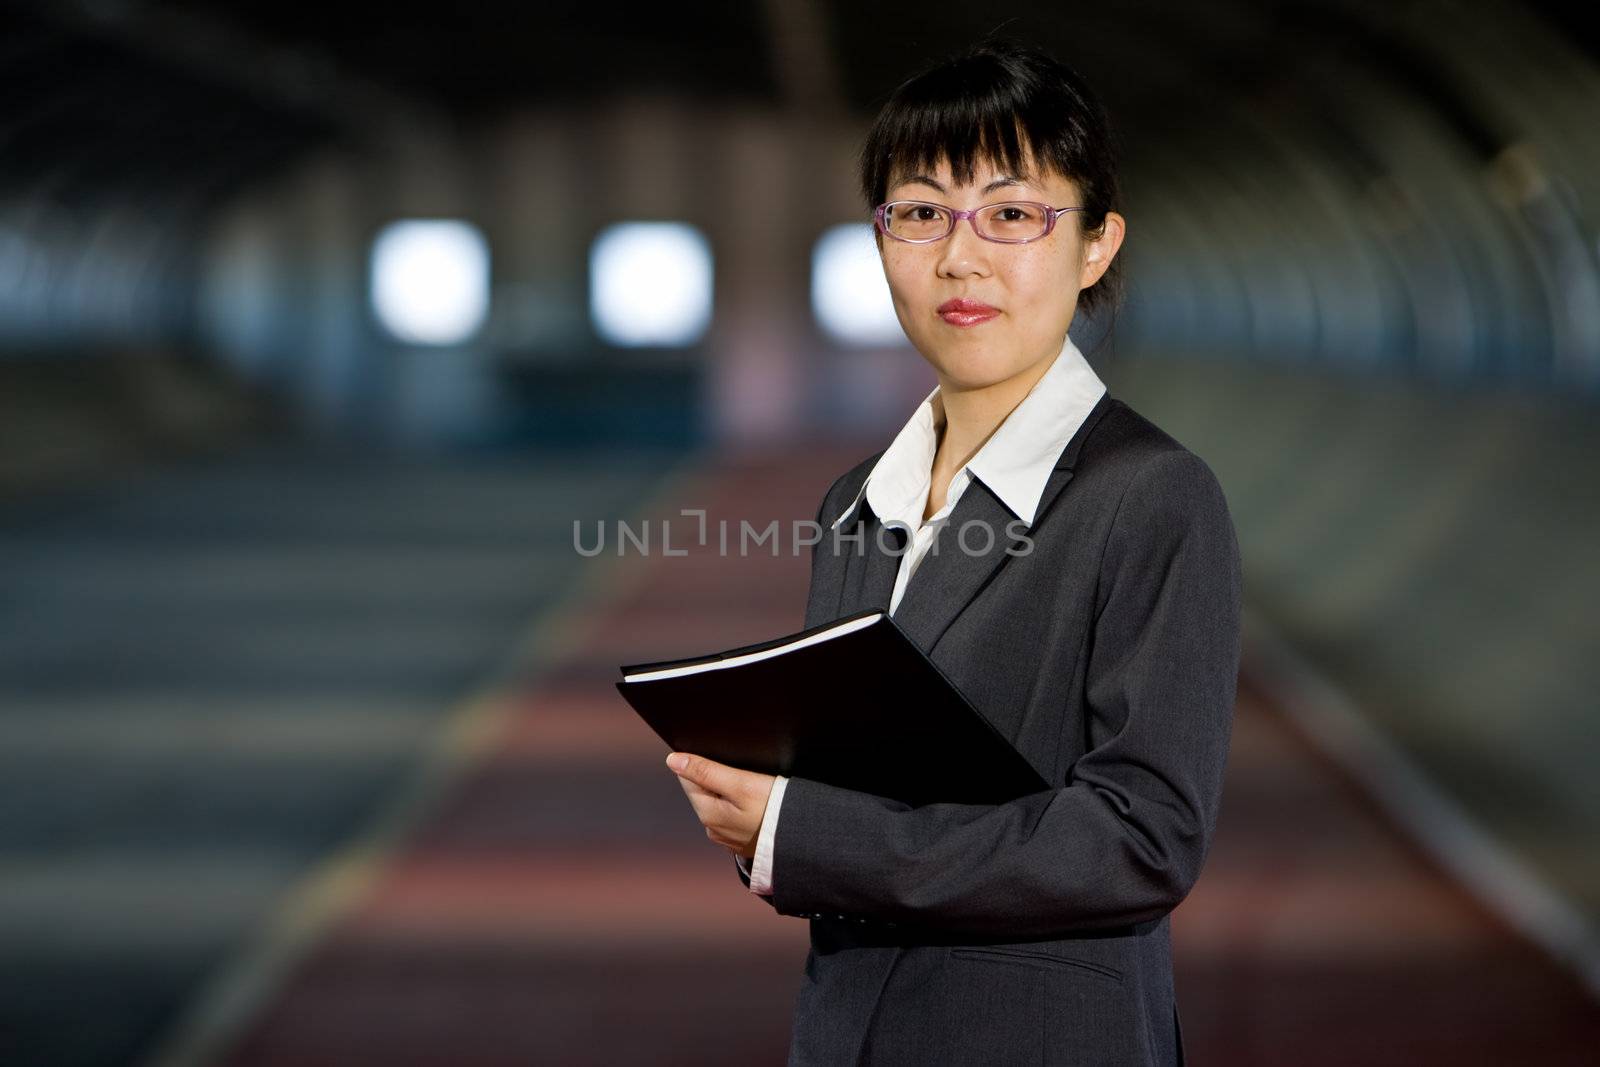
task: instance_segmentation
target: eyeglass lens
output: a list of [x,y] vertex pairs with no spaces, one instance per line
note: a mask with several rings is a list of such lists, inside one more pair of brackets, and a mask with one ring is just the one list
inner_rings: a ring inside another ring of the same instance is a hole
[[[973,219],[981,236],[1004,241],[1028,240],[1042,236],[1046,230],[1047,214],[1039,205],[1012,202],[984,206]],[[927,240],[942,237],[951,230],[952,212],[937,205],[922,202],[902,201],[891,203],[884,211],[885,225],[892,235],[910,240]]]

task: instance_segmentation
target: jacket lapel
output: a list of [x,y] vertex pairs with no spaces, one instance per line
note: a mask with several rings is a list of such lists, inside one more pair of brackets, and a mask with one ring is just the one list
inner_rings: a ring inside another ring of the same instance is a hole
[[[908,541],[903,531],[886,529],[863,497],[857,516],[840,530],[839,552],[845,562],[840,588],[840,598],[835,618],[870,609],[888,611],[901,557],[899,553]],[[860,539],[860,547],[853,540],[844,540],[845,534]]]
[[929,653],[941,635],[1007,557],[1007,548],[1013,544],[1013,531],[1021,532],[1020,526],[1006,527],[1016,518],[981,481],[973,481],[937,532],[907,586],[893,619],[924,652]]

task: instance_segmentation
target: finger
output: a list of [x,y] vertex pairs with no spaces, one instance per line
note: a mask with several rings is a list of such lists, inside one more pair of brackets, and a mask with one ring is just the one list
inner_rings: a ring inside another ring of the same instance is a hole
[[681,777],[687,778],[711,792],[724,796],[732,795],[737,791],[739,770],[701,756],[684,753],[673,753],[668,756],[683,756],[686,761],[682,768],[674,771]]
[[691,798],[702,798],[709,801],[726,799],[715,793],[688,779],[679,778],[679,784]]
[[704,821],[716,814],[721,808],[724,803],[723,799],[686,780],[680,780],[680,785],[689,801],[697,816]]
[[698,819],[707,826],[726,822],[729,815],[730,802],[718,795],[710,792],[687,780],[680,779],[680,783]]
[[737,823],[740,818],[740,813],[734,805],[726,799],[691,786],[697,791],[688,794],[690,803],[699,821],[707,827],[714,827],[726,828]]

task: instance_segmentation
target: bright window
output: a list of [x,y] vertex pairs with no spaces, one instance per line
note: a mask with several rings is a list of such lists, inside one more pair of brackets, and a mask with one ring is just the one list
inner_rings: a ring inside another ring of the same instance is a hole
[[371,298],[374,311],[383,327],[398,340],[419,345],[454,345],[470,340],[484,323],[489,305],[489,250],[481,231],[467,222],[444,219],[413,219],[393,222],[382,230],[373,245],[371,269]]
[[685,346],[700,340],[709,324],[712,309],[713,271],[711,250],[703,234],[691,225],[673,222],[625,222],[610,226],[595,239],[590,252],[591,313],[598,333],[608,342],[622,346]]
[[827,333],[840,342],[867,346],[905,343],[906,338],[895,312],[871,228],[864,223],[838,225],[826,231],[813,247],[811,296],[814,314]]

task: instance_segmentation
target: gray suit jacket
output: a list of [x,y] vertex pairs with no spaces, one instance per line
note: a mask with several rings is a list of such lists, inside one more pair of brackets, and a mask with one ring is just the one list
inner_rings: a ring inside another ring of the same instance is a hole
[[[1169,913],[1186,896],[1201,870],[1215,825],[1230,735],[1240,648],[1241,566],[1235,532],[1220,485],[1205,462],[1108,392],[1062,451],[1021,551],[1011,513],[980,481],[970,485],[909,584],[894,619],[1034,765],[1052,787],[1001,805],[938,803],[916,807],[797,776],[788,783],[774,844],[772,904],[780,914],[809,918],[811,943],[795,1008],[789,1063],[1174,1065],[1184,1060],[1172,976]],[[883,530],[865,500],[839,533],[862,532],[859,543],[826,532],[859,490],[881,451],[835,480],[817,512],[825,537],[815,546],[805,626],[890,602],[901,532]],[[956,535],[971,521],[987,524],[994,538],[973,527],[961,547]]]

